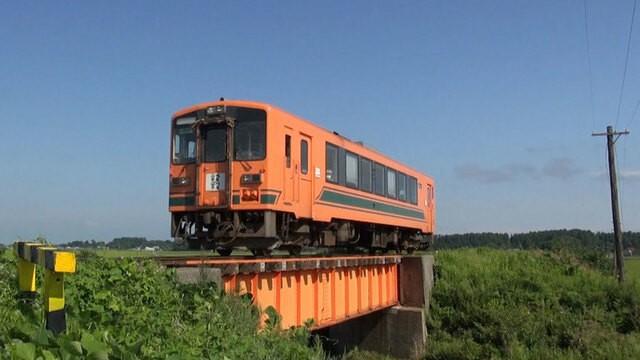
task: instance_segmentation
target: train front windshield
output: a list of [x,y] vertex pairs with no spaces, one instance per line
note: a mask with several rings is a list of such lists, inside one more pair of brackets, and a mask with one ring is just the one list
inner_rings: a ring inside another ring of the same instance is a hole
[[196,141],[195,130],[193,126],[195,122],[195,117],[184,117],[176,120],[173,142],[173,162],[176,164],[182,164],[194,162],[196,157]]
[[[228,106],[225,113],[217,116],[226,116],[224,121],[210,121],[204,120],[196,121],[196,117],[192,115],[179,118],[175,121],[173,144],[173,164],[183,164],[195,162],[196,158],[196,151],[200,152],[203,156],[202,160],[206,162],[218,162],[227,160],[227,123],[233,123],[233,160],[243,161],[262,160],[266,157],[266,114],[265,110]],[[201,140],[198,146],[196,140],[196,127],[199,127]],[[197,146],[204,147],[198,150]]]

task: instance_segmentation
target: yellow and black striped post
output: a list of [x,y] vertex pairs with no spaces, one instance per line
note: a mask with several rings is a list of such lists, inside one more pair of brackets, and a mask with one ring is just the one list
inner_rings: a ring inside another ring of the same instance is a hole
[[14,249],[17,256],[18,277],[19,295],[21,299],[27,302],[31,302],[35,299],[37,294],[36,283],[36,266],[37,248],[44,246],[44,244],[23,242],[16,242],[14,245]]
[[62,332],[66,329],[66,321],[64,291],[64,273],[74,273],[76,270],[76,260],[74,252],[61,251],[55,248],[41,244],[18,242],[15,247],[18,258],[19,286],[21,292],[26,291],[35,296],[36,292],[35,275],[36,269],[36,265],[44,268],[44,279],[43,296],[46,328],[56,334]]
[[40,247],[38,250],[38,264],[45,269],[43,294],[46,328],[54,333],[60,333],[66,329],[65,301],[64,296],[64,273],[74,273],[76,270],[76,263],[75,254],[71,252],[60,251],[54,248],[46,247]]

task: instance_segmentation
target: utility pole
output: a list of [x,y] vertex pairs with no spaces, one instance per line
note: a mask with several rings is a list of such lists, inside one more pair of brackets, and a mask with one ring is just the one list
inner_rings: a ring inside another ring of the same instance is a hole
[[607,136],[608,159],[611,196],[611,201],[614,232],[614,243],[615,253],[614,262],[616,274],[618,282],[622,283],[624,280],[623,238],[620,222],[620,212],[618,196],[617,179],[615,156],[615,144],[620,136],[629,134],[629,130],[626,130],[619,132],[614,131],[612,126],[607,126],[607,130],[606,133],[593,133],[592,136]]

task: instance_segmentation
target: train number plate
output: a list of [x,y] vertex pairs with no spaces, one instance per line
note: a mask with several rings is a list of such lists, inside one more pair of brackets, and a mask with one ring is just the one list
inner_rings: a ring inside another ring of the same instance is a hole
[[221,191],[225,190],[225,173],[207,173],[206,176],[206,191]]

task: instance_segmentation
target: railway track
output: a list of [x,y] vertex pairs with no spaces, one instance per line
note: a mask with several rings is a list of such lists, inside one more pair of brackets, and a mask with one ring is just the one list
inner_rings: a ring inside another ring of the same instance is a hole
[[316,254],[294,256],[288,255],[268,257],[240,256],[227,257],[213,256],[177,256],[155,257],[153,259],[162,265],[168,267],[190,267],[205,266],[225,268],[235,268],[237,272],[251,272],[282,271],[302,269],[309,269],[328,268],[396,263],[400,261],[401,255],[341,255],[320,256]]

